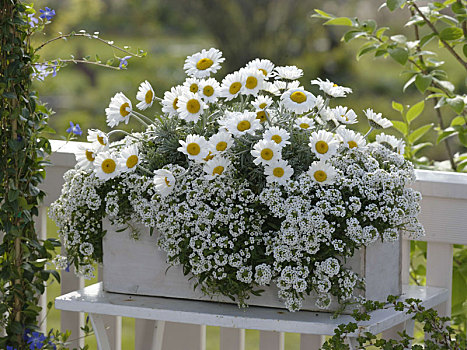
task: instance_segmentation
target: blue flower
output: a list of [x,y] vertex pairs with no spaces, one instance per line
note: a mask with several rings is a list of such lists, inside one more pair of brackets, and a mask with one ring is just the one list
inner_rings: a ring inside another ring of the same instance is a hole
[[119,69],[120,68],[121,69],[125,69],[127,67],[128,63],[128,59],[132,58],[132,56],[126,56],[120,59]]
[[43,19],[51,20],[55,15],[56,14],[54,10],[49,8],[50,7],[46,7],[45,10],[40,9],[41,15],[39,17]]
[[18,350],[15,348],[12,347],[14,346],[7,346],[6,350]]
[[45,342],[46,338],[42,333],[36,332],[32,332],[27,339],[27,344],[29,345],[29,349],[32,350],[38,349],[42,349],[44,345],[44,340]]
[[37,23],[38,25],[38,19],[34,17],[34,14],[28,14],[28,18],[29,22],[28,23],[30,27],[34,28]]
[[79,125],[79,124],[74,125],[72,121],[70,121],[70,126],[66,131],[67,133],[71,133],[75,135],[81,136],[82,135],[82,131]]

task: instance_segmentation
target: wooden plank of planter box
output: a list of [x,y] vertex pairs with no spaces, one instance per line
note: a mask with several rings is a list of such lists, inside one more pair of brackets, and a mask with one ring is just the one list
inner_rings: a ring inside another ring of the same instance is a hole
[[[131,238],[129,232],[125,231],[117,232],[108,222],[104,222],[104,226],[107,232],[103,240],[103,280],[104,290],[111,292],[153,296],[158,296],[232,303],[232,299],[222,296],[209,297],[203,294],[199,288],[194,289],[194,279],[189,280],[189,276],[184,276],[180,265],[167,270],[166,253],[157,248],[157,233],[150,237],[148,229],[140,225],[138,229],[141,234],[137,240]],[[401,242],[387,243],[377,242],[355,252],[354,256],[348,260],[346,266],[364,278],[366,282],[366,289],[364,295],[367,299],[385,301],[388,295],[401,295]],[[284,308],[283,302],[277,296],[277,287],[273,285],[264,288],[265,290],[260,297],[253,296],[247,301],[248,305]],[[315,306],[316,295],[310,295],[304,301],[302,310],[323,311]],[[327,311],[336,311],[341,307],[334,299]],[[350,313],[352,308],[348,308],[345,312]]]

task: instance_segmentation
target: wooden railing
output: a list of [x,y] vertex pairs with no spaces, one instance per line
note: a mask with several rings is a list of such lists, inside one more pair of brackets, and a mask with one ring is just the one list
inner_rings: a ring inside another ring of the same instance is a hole
[[[435,173],[428,171],[417,171],[417,181],[414,187],[423,193],[421,220],[426,230],[427,252],[426,280],[428,285],[452,289],[453,244],[467,245],[467,235],[465,231],[467,216],[467,175],[452,173]],[[37,221],[37,229],[42,238],[47,237],[46,208],[59,196],[63,182],[63,173],[75,165],[74,152],[80,143],[72,142],[52,141],[53,154],[50,159],[53,165],[47,169],[46,179],[42,187],[47,196]],[[206,327],[194,325],[166,322],[163,348],[170,350],[188,349],[204,350],[206,342]],[[240,350],[245,348],[245,329],[220,328],[220,350]],[[71,312],[61,312],[61,330],[71,330],[73,339],[77,339],[72,346],[82,346],[84,342],[80,328],[84,321],[84,315]],[[154,321],[135,320],[135,350],[148,350],[152,340],[152,334],[155,326]],[[284,349],[284,334],[279,332],[260,331],[260,350],[275,350]],[[121,350],[121,317],[105,316],[112,349]],[[75,276],[73,272],[62,272],[61,273],[61,290],[62,294],[84,287],[84,280]],[[402,279],[404,284],[409,284],[410,248],[410,241],[403,240]],[[321,336],[301,335],[301,349],[318,349],[322,340]],[[451,303],[450,299],[438,309],[445,315],[450,315]],[[42,298],[42,307],[46,304],[45,294]],[[43,330],[48,329],[45,321],[42,325]],[[395,334],[396,328],[387,335]]]

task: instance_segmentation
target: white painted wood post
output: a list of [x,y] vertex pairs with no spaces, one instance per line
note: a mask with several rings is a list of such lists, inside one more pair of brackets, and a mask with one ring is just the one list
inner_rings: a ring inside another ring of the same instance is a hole
[[196,325],[183,323],[165,322],[165,330],[163,340],[163,350],[205,350],[206,346],[206,326],[202,325]]
[[267,331],[260,331],[260,350],[284,350],[285,340],[285,333],[283,332]]
[[[78,348],[84,346],[84,334],[81,329],[84,325],[84,314],[75,312],[66,311],[62,311],[60,319],[61,325],[61,331],[64,332],[67,330],[71,330],[71,335],[69,339],[75,339],[69,344],[70,348]],[[75,275],[73,267],[70,267],[69,273],[64,270],[61,271],[61,293],[62,295],[76,290],[84,287],[84,278],[79,278]]]
[[[40,241],[41,240],[47,240],[47,208],[44,206],[40,206],[38,216],[35,221],[35,227],[36,233]],[[44,293],[40,296],[39,301],[39,305],[42,309],[39,314],[40,330],[43,333],[47,333],[48,329],[47,328],[47,321],[46,317],[47,313],[47,290],[45,287]]]
[[220,327],[220,350],[245,350],[245,329],[228,328],[224,327]]
[[135,319],[135,350],[146,350],[151,348],[153,340],[153,333],[156,328],[156,321],[152,320],[139,319]]
[[300,337],[300,350],[319,350],[324,342],[324,336],[319,335],[301,334]]

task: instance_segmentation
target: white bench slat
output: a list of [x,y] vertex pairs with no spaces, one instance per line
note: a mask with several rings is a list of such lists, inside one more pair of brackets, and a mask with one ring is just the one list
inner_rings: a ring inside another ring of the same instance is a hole
[[245,350],[245,329],[238,329],[234,328],[220,327],[220,350]]
[[285,337],[285,333],[283,332],[267,331],[260,331],[260,350],[284,350],[285,345],[284,343]]

